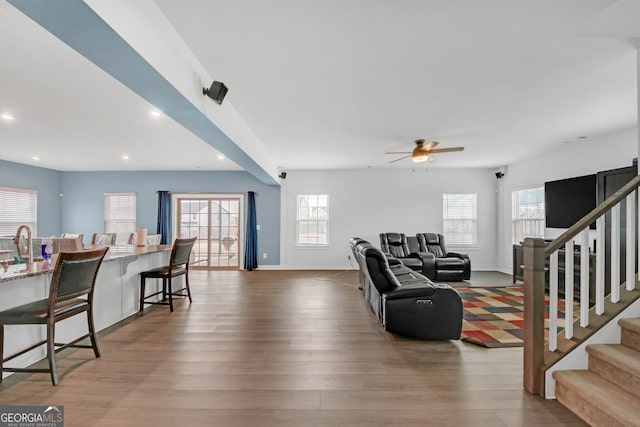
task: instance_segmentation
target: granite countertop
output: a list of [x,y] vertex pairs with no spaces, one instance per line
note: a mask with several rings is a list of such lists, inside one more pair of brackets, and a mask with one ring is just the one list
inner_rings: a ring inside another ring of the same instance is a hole
[[[34,262],[29,269],[26,263],[18,264],[10,264],[0,262],[0,283],[2,282],[20,279],[28,277],[51,273],[55,266],[55,261],[56,255],[54,255],[50,262],[38,261]],[[125,259],[131,257],[159,252],[170,251],[173,245],[164,245],[140,247],[133,245],[119,245],[110,247],[103,261],[106,262]],[[85,249],[92,249],[97,246],[86,245]]]

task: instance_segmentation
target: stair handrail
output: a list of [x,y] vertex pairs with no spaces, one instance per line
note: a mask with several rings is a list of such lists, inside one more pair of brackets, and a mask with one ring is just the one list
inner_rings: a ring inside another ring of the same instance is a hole
[[623,200],[640,186],[640,174],[631,180],[557,238],[547,244],[542,238],[526,238],[523,245],[524,253],[524,286],[525,290],[524,353],[523,386],[530,393],[545,396],[544,389],[544,380],[546,367],[544,358],[546,341],[544,335],[545,259],[561,248],[599,218]]

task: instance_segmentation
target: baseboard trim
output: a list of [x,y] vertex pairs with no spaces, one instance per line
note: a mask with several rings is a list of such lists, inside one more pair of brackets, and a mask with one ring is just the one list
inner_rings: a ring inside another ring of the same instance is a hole
[[[257,269],[264,270],[358,270],[358,268],[351,265],[344,265],[340,266],[332,265],[284,265],[280,264],[278,265],[259,265]],[[474,265],[471,271],[498,271],[507,274],[511,274],[511,272],[494,265]]]
[[353,270],[355,271],[359,269],[354,267],[349,265],[345,266],[333,266],[311,265],[259,265],[258,268],[260,270]]

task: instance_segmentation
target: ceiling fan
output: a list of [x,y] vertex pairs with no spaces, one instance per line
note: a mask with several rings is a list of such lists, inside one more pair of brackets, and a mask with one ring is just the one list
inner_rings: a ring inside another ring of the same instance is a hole
[[411,157],[413,162],[423,162],[429,160],[433,160],[432,154],[439,153],[463,151],[465,147],[456,147],[435,149],[435,147],[440,143],[436,141],[430,141],[425,146],[425,140],[421,139],[415,140],[416,146],[412,152],[388,152],[385,154],[405,154],[407,155],[391,161],[388,163],[392,163]]

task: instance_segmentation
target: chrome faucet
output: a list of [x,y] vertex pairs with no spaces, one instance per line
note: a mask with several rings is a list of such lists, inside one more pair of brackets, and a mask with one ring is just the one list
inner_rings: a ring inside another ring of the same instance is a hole
[[13,240],[18,247],[18,254],[19,252],[19,246],[20,236],[23,229],[27,231],[27,257],[26,262],[28,267],[32,266],[33,260],[33,253],[32,236],[30,228],[26,225],[21,225],[18,229],[15,236]]

